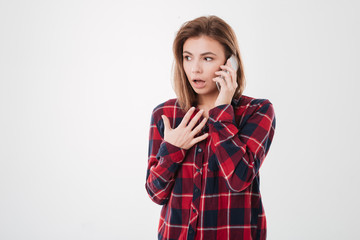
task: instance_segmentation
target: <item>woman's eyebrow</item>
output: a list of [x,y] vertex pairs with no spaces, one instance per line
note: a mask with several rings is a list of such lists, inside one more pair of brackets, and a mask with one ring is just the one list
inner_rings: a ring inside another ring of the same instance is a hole
[[[212,52],[207,52],[199,54],[202,56],[207,55],[212,55],[216,56],[216,54]],[[183,54],[186,54],[184,53],[191,55],[193,54],[187,51],[184,51]]]

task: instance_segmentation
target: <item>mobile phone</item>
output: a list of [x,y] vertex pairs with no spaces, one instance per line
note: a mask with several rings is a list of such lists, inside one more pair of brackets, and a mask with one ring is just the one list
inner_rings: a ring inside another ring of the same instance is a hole
[[[233,68],[236,72],[238,68],[238,64],[235,56],[233,55],[229,58],[232,68]],[[216,83],[217,87],[220,92],[221,87],[219,83],[217,81]],[[229,72],[225,70],[223,70],[226,72]]]

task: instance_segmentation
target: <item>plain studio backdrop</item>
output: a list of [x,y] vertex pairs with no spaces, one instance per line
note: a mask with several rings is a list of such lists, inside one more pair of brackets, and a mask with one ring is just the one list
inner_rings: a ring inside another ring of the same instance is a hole
[[72,240],[113,239],[156,239],[161,207],[152,202],[146,193],[145,185],[150,117],[154,106],[176,96],[171,86],[172,44],[176,32],[182,23],[200,16],[213,14],[222,18],[232,26],[237,35],[243,60],[247,83],[244,95],[269,99],[274,105],[277,121],[275,136],[268,155],[261,169],[261,189],[268,222],[268,240],[339,239],[360,239],[358,228],[359,204],[359,137],[360,109],[357,95],[359,87],[360,22],[358,1],[279,1],[41,1],[2,1],[0,6],[0,239]]

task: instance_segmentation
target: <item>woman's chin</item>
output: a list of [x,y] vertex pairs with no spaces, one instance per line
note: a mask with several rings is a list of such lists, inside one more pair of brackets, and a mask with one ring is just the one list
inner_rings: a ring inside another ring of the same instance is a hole
[[215,87],[211,88],[207,88],[199,89],[193,88],[194,92],[199,95],[209,95],[218,94],[219,92],[215,84]]

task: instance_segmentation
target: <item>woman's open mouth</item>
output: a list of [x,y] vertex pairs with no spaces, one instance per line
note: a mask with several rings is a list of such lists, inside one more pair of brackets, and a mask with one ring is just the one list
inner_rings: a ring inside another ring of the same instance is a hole
[[206,84],[207,83],[203,80],[198,79],[194,79],[193,81],[194,83],[194,87],[199,88],[204,88]]

